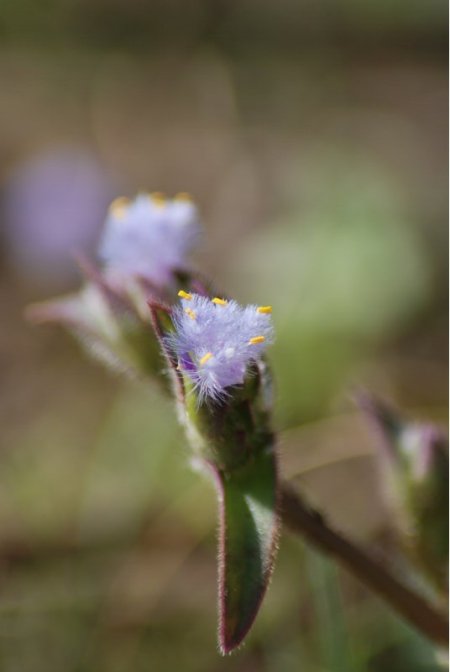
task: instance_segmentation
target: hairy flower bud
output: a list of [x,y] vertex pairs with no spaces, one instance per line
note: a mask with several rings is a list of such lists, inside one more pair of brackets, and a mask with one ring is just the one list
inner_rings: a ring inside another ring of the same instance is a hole
[[446,591],[448,583],[448,496],[449,489],[448,476],[449,467],[448,440],[443,431],[435,425],[407,420],[388,405],[368,395],[362,395],[360,399],[361,406],[367,412],[375,427],[381,440],[379,453],[385,487],[391,508],[395,514],[402,537],[411,556],[425,573],[440,590]]
[[260,360],[265,348],[274,340],[270,306],[251,306],[242,307],[232,300],[228,301],[219,297],[209,298],[180,290],[181,303],[171,312],[175,330],[171,335],[169,341],[178,359],[180,370],[190,378],[200,402],[207,400],[220,400],[228,395],[230,387],[243,384],[250,364]]
[[175,294],[181,277],[190,282],[190,274],[186,269],[186,256],[198,238],[200,227],[197,209],[187,194],[180,194],[172,200],[167,200],[160,194],[140,194],[134,199],[118,198],[111,204],[99,248],[99,256],[104,266],[98,269],[83,258],[79,258],[82,273],[85,279],[83,287],[74,294],[30,307],[26,313],[34,322],[53,322],[62,324],[79,339],[89,352],[113,368],[141,375],[153,374],[166,381],[162,371],[158,343],[152,336],[147,300],[163,301]]
[[198,211],[187,194],[180,194],[169,201],[160,193],[149,194],[141,193],[131,200],[124,197],[118,198],[111,204],[99,250],[99,256],[107,269],[125,278],[142,278],[159,287],[171,282],[173,273],[177,270],[185,268],[187,255],[191,252],[199,238],[200,228]]

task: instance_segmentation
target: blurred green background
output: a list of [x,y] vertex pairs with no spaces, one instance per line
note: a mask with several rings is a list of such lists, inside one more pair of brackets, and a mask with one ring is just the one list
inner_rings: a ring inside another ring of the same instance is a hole
[[139,1],[135,0],[6,0],[0,4],[0,288],[3,324],[0,335],[2,443],[0,457],[0,666],[1,672],[212,671],[395,672],[439,669],[435,652],[355,580],[287,534],[282,536],[278,562],[266,601],[245,646],[226,660],[216,652],[215,502],[211,486],[189,471],[186,447],[169,402],[145,384],[115,378],[83,355],[67,335],[56,328],[33,329],[22,317],[27,303],[79,287],[72,251],[79,248],[92,255],[109,199],[145,188],[167,192],[189,191],[200,206],[207,233],[196,264],[237,300],[273,304],[278,337],[271,356],[277,380],[276,424],[283,475],[294,479],[336,525],[368,547],[410,581],[377,476],[374,439],[351,403],[352,390],[361,384],[389,398],[415,416],[445,422],[447,413],[447,7],[443,0],[416,1],[296,0]]

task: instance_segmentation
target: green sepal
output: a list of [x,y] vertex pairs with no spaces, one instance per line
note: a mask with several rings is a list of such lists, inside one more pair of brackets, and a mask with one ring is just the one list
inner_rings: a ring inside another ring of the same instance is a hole
[[449,494],[449,462],[448,439],[442,428],[430,423],[418,422],[407,418],[389,405],[367,393],[359,393],[358,403],[371,420],[381,439],[379,455],[384,481],[384,489],[389,496],[389,504],[394,514],[403,545],[413,563],[443,596],[448,594]]
[[269,424],[269,412],[266,389],[269,384],[270,378],[266,371],[266,365],[262,362],[253,367],[247,376],[243,385],[230,388],[228,396],[223,399],[215,400],[208,399],[200,402],[193,385],[188,376],[184,374],[184,386],[185,392],[184,409],[189,437],[193,449],[196,454],[214,465],[218,470],[229,473],[244,466],[274,441]]
[[161,358],[159,346],[153,335],[148,314],[143,314],[130,296],[120,292],[105,279],[99,276],[88,279],[78,292],[52,300],[29,306],[26,312],[27,318],[36,323],[57,323],[62,325],[80,341],[87,352],[112,368],[130,374],[147,377],[161,377]]

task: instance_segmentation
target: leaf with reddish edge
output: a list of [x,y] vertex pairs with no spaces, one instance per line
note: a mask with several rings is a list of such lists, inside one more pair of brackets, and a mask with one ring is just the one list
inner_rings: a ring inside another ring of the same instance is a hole
[[226,655],[241,644],[251,627],[259,610],[271,577],[279,532],[278,497],[277,477],[275,455],[271,444],[242,468],[227,474],[218,470],[209,462],[208,467],[213,474],[219,501],[219,565],[218,569],[219,611],[219,646],[222,654]]
[[85,284],[78,292],[45,302],[28,306],[25,313],[27,318],[36,324],[53,323],[61,324],[77,337],[91,354],[113,368],[126,373],[141,376],[160,377],[160,352],[157,342],[153,336],[148,315],[143,315],[135,301],[125,292],[113,284],[85,259],[80,257],[78,261],[86,280]]
[[183,377],[178,368],[178,361],[167,346],[165,336],[173,330],[173,326],[170,307],[162,303],[154,301],[148,301],[148,305],[150,313],[150,319],[154,334],[168,365],[168,372],[173,385],[173,390],[178,403],[181,404],[185,401],[185,391]]

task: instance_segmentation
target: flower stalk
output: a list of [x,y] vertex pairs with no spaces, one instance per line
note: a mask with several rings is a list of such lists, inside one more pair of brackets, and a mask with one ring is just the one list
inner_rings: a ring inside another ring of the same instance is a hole
[[283,521],[290,530],[304,539],[320,551],[332,557],[355,577],[382,599],[401,617],[423,635],[439,645],[448,645],[449,637],[449,627],[448,618],[415,591],[404,584],[368,554],[354,543],[328,525],[321,513],[310,507],[299,493],[288,484],[283,484],[281,491],[281,513]]

